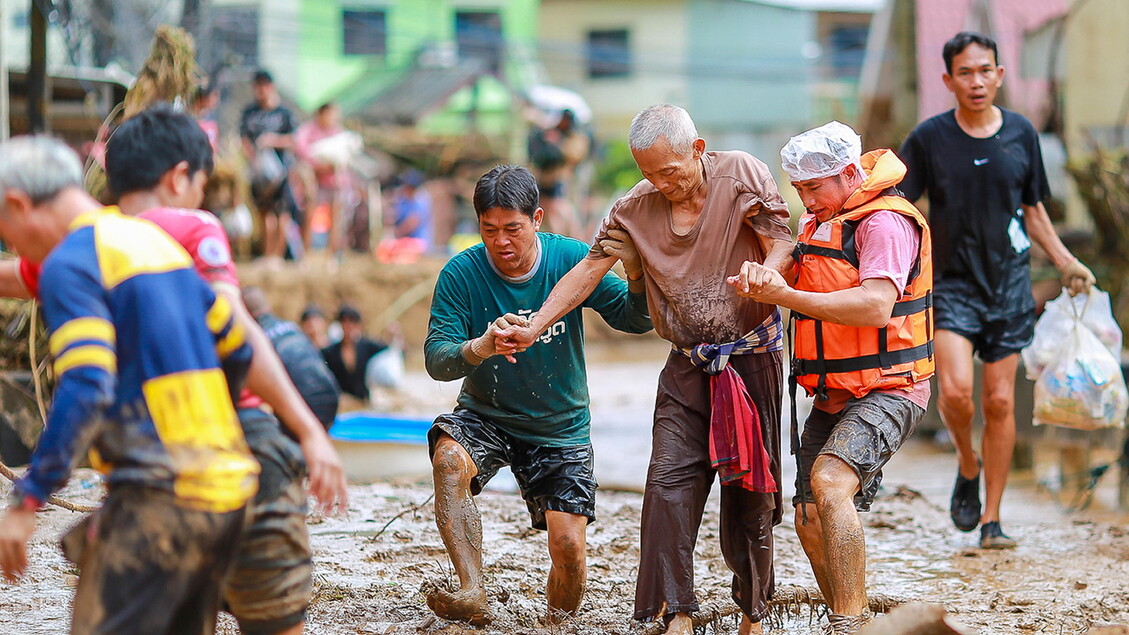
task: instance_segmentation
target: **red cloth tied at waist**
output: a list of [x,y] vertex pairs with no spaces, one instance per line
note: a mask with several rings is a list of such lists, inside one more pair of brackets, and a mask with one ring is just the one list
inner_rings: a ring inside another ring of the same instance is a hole
[[741,378],[731,365],[727,364],[719,374],[710,376],[711,401],[710,454],[711,465],[716,469],[723,484],[738,484],[745,489],[759,493],[773,493],[778,491],[778,486],[770,470],[770,459],[764,443],[760,416]]
[[782,350],[783,332],[781,316],[778,310],[774,310],[761,324],[736,341],[722,344],[700,344],[691,348],[673,346],[673,350],[689,358],[692,363],[710,375],[711,403],[710,452],[711,465],[716,469],[723,484],[738,484],[745,489],[759,493],[776,493],[778,486],[770,470],[770,458],[765,447],[760,417],[741,377],[728,361],[732,355],[755,354]]

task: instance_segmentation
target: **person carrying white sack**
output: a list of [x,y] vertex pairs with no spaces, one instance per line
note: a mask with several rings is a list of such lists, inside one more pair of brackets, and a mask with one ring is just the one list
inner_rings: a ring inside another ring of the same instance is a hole
[[[1005,74],[998,62],[996,42],[981,34],[963,31],[943,45],[944,85],[955,96],[956,108],[919,123],[897,153],[909,170],[900,187],[910,201],[929,195],[929,223],[933,234],[938,408],[957,451],[958,471],[950,505],[950,518],[959,530],[969,532],[981,527],[980,547],[994,549],[1015,547],[1015,541],[1001,531],[1000,508],[1015,445],[1015,379],[1020,351],[1032,341],[1035,305],[1030,282],[1030,246],[1033,241],[1048,255],[1073,293],[1087,291],[1094,281],[1092,273],[1062,244],[1042,202],[1050,194],[1036,130],[1025,117],[993,104]],[[983,361],[982,402],[985,426],[979,455],[973,450],[973,355]],[[981,460],[985,479],[985,506],[981,507],[980,490]]]

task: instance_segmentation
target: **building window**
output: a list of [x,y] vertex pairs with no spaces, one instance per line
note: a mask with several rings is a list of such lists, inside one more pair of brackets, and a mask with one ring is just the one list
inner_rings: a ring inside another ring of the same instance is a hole
[[868,25],[840,25],[832,28],[828,34],[826,48],[830,70],[833,76],[839,78],[857,78],[861,71],[865,53],[868,35]]
[[343,51],[345,55],[384,55],[387,51],[386,12],[378,10],[348,9],[342,11],[343,43]]
[[455,13],[456,40],[460,59],[476,59],[482,61],[489,72],[497,74],[501,71],[504,48],[501,17],[498,12],[483,11],[465,12],[460,11]]
[[257,6],[212,6],[209,11],[212,23],[212,38],[221,52],[215,59],[224,59],[230,55],[248,66],[258,66],[259,23]]
[[620,78],[630,76],[632,63],[629,42],[629,32],[625,29],[616,29],[612,30],[594,30],[588,32],[586,57],[588,74],[589,78]]

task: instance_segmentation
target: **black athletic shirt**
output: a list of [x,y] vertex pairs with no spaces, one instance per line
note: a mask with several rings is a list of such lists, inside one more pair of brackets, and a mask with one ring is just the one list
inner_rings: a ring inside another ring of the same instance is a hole
[[1001,108],[1003,119],[997,134],[983,139],[971,137],[958,126],[953,109],[920,123],[909,135],[898,153],[909,169],[899,187],[912,202],[928,192],[929,220],[933,236],[934,273],[939,292],[947,288],[978,295],[990,319],[1001,319],[1034,309],[1031,292],[1028,241],[1021,205],[1033,206],[1050,194],[1037,133],[1031,123],[1021,115]]
[[[271,342],[292,382],[307,405],[326,430],[332,426],[338,410],[340,391],[337,381],[319,351],[293,322],[282,320],[271,314],[263,314],[256,319]],[[283,431],[293,437],[289,430],[283,426]]]
[[[289,109],[281,105],[269,110],[262,108],[257,102],[253,102],[244,109],[241,117],[240,130],[241,137],[247,138],[253,145],[262,134],[269,132],[284,135],[294,133],[298,125],[296,119]],[[281,148],[274,149],[281,160],[288,165],[289,157],[288,150]]]

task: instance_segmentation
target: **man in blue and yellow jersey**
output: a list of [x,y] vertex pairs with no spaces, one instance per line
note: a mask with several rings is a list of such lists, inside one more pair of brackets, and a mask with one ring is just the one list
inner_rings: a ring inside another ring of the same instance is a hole
[[24,137],[0,145],[0,237],[31,262],[42,262],[40,295],[58,384],[46,427],[26,475],[15,483],[9,508],[0,519],[0,569],[13,581],[27,568],[26,543],[34,528],[34,512],[63,484],[79,456],[89,449],[94,463],[107,471],[109,492],[103,507],[71,533],[84,548],[71,552],[82,571],[74,603],[71,633],[213,633],[222,582],[232,563],[259,468],[249,452],[232,405],[252,357],[241,328],[232,321],[232,306],[200,280],[187,253],[154,225],[121,216],[114,208],[104,208],[82,190],[82,171],[77,157],[62,142],[44,137]]

